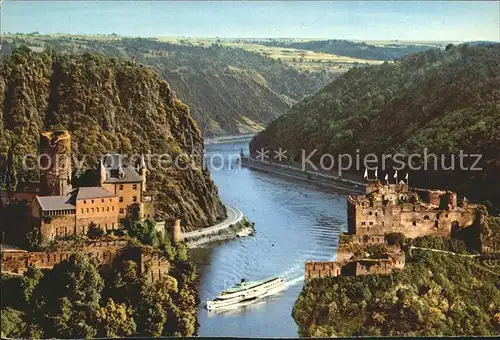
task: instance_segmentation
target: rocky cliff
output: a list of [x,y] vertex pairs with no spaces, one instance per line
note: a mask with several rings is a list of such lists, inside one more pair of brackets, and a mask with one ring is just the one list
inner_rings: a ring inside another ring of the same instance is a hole
[[[86,168],[96,167],[98,157],[109,151],[119,151],[125,154],[151,154],[151,163],[155,168],[148,173],[148,188],[154,191],[158,218],[181,218],[186,230],[192,230],[213,224],[224,217],[225,213],[214,184],[211,180],[208,172],[202,169],[203,142],[197,124],[191,117],[188,106],[181,102],[167,83],[160,78],[152,69],[89,54],[74,56],[51,56],[45,53],[35,53],[23,48],[17,50],[0,64],[0,154],[6,154],[8,147],[13,145],[18,167],[18,176],[21,181],[37,180],[37,171],[22,170],[20,158],[28,153],[37,154],[37,139],[40,130],[58,127],[67,128],[72,135],[72,156],[81,161],[86,157]],[[180,167],[170,164],[161,167],[157,160],[161,154],[170,156],[173,164],[178,159]]]
[[139,63],[153,67],[176,91],[179,98],[190,106],[192,116],[197,122],[203,136],[210,137],[214,135],[234,134],[260,131],[270,122],[289,109],[296,101],[314,93],[333,79],[335,75],[327,72],[306,72],[298,71],[277,60],[238,48],[224,47],[217,43],[202,46],[178,43],[168,43],[155,39],[133,38],[123,38],[112,40],[103,40],[72,36],[64,37],[32,36],[28,39],[14,36],[4,39],[3,49],[0,54],[8,55],[13,46],[27,45],[36,50],[51,49],[58,53],[66,53],[81,54],[86,52],[97,53],[123,60],[130,60],[134,58]]

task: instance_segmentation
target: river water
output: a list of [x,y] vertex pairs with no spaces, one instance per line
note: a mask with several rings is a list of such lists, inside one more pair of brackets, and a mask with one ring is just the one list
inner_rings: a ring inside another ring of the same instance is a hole
[[[206,145],[208,166],[224,203],[240,208],[250,220],[255,223],[256,235],[209,245],[204,248],[192,250],[192,256],[198,266],[200,277],[198,290],[201,300],[198,315],[200,326],[198,335],[207,337],[230,336],[261,337],[297,337],[297,327],[291,315],[293,305],[303,286],[303,268],[305,260],[333,260],[339,235],[343,231],[347,230],[346,219],[346,197],[311,185],[280,178],[264,173],[235,166],[234,162],[242,147],[248,152],[247,144],[242,143]],[[213,297],[220,291],[233,285],[243,278],[247,280],[261,279],[269,276],[282,276],[286,282],[286,289],[280,293],[249,305],[221,312],[208,312],[204,307],[204,302]],[[224,168],[221,162],[223,156]]]

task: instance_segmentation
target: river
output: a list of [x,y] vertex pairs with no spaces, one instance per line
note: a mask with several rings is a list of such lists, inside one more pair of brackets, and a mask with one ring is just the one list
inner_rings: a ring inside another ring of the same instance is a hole
[[[243,143],[207,145],[208,166],[224,203],[240,208],[256,227],[256,235],[206,246],[192,251],[193,260],[197,263],[200,275],[198,291],[201,299],[198,315],[200,326],[198,335],[207,337],[232,336],[257,337],[297,337],[297,327],[291,315],[293,305],[303,286],[303,266],[305,260],[333,260],[338,239],[340,233],[346,230],[346,197],[308,184],[296,182],[248,169],[230,165],[228,160],[234,160],[242,147],[248,153],[248,145]],[[222,312],[208,312],[204,307],[204,303],[207,299],[212,298],[220,291],[238,282],[243,278],[250,280],[263,278],[269,276],[282,276],[286,281],[286,289],[280,293],[249,305]],[[226,160],[223,169],[220,162],[222,157]]]

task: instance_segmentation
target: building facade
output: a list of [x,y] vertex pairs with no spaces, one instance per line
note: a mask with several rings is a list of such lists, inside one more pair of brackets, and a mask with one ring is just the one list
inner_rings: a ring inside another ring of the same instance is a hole
[[91,225],[106,231],[115,230],[121,228],[120,224],[123,219],[143,221],[154,217],[154,204],[152,195],[146,191],[146,167],[143,160],[135,166],[121,155],[116,153],[110,153],[105,156],[100,164],[100,186],[71,188],[71,141],[68,131],[59,131],[52,132],[41,132],[40,137],[40,144],[41,158],[46,160],[40,171],[40,190],[31,203],[31,216],[35,228],[39,228],[43,241],[49,241],[56,238],[87,233]]

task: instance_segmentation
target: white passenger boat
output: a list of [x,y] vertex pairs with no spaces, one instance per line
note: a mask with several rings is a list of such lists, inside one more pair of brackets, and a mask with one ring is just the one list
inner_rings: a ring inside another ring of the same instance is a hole
[[206,301],[206,308],[209,310],[224,308],[243,302],[247,302],[261,298],[281,291],[284,287],[284,280],[278,277],[269,278],[257,281],[247,281],[243,280],[239,283],[232,287],[219,293],[215,299]]

